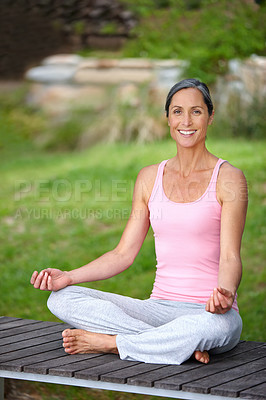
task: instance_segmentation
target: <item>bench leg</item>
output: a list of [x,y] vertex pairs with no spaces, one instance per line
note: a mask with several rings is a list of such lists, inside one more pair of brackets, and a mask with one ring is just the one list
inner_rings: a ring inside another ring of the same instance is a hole
[[1,378],[0,376],[0,400],[4,400],[4,378]]

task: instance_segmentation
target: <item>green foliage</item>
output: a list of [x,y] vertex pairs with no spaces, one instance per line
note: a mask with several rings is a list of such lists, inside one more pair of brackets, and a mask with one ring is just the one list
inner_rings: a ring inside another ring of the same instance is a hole
[[204,0],[200,1],[170,0],[166,2],[163,8],[154,2],[146,1],[136,1],[124,0],[139,16],[139,23],[134,31],[134,37],[126,46],[123,51],[124,56],[135,57],[168,58],[188,59],[189,63],[184,73],[185,76],[196,77],[209,83],[214,82],[217,74],[223,74],[227,68],[227,61],[233,58],[245,58],[254,53],[261,55],[265,54],[265,36],[266,32],[265,25],[265,5],[258,6],[249,1],[237,0]]
[[10,93],[2,93],[0,96],[0,124],[1,128],[0,135],[0,152],[8,152],[16,150],[19,151],[26,146],[30,147],[33,141],[39,134],[45,130],[46,124],[45,117],[40,111],[26,105],[25,100],[28,88],[27,85],[22,85],[18,88]]
[[227,106],[226,112],[220,113],[218,112],[214,120],[213,128],[217,136],[222,137],[245,137],[251,139],[261,139],[265,138],[265,130],[266,126],[265,122],[266,108],[266,103],[262,98],[254,97],[252,101],[249,105],[243,103],[239,94],[236,94],[231,96],[230,100]]
[[118,33],[119,29],[119,27],[117,23],[115,22],[110,22],[108,23],[107,23],[101,28],[100,33],[103,34],[110,35]]
[[86,126],[94,121],[95,117],[95,111],[89,107],[85,108],[81,107],[80,109],[75,108],[71,110],[58,121],[51,119],[49,129],[46,129],[40,137],[39,143],[40,141],[41,143],[40,147],[49,150],[59,150],[64,151],[69,150],[73,150],[77,149],[80,138]]
[[79,35],[80,35],[84,34],[86,25],[84,21],[77,21],[73,23],[73,28],[75,33]]

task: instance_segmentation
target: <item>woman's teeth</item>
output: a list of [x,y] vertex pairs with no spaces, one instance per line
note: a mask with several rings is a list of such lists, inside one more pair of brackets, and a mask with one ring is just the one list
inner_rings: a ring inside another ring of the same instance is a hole
[[196,131],[197,130],[193,130],[187,131],[179,130],[179,132],[183,135],[190,135],[195,133]]

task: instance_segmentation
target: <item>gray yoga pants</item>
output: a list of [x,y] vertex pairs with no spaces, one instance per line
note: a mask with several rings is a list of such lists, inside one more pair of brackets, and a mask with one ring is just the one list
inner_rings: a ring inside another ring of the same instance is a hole
[[204,304],[151,299],[141,300],[110,293],[103,292],[78,286],[70,286],[57,292],[52,292],[48,300],[48,307],[53,314],[73,327],[99,333],[117,335],[116,342],[120,358],[124,360],[135,360],[148,363],[169,364],[180,364],[191,357],[195,350],[206,351],[213,353],[221,353],[229,350],[236,346],[239,341],[242,328],[242,321],[240,315],[233,309],[222,315],[206,312]]

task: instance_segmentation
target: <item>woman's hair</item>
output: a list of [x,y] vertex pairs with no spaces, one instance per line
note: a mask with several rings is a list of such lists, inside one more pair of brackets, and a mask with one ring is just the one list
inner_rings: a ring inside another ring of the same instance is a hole
[[183,89],[190,88],[194,88],[198,89],[202,93],[205,104],[207,105],[209,115],[210,117],[213,111],[213,105],[210,94],[209,90],[206,84],[196,79],[185,79],[175,84],[170,90],[167,96],[165,107],[166,114],[167,118],[169,114],[169,108],[173,95],[179,91]]

